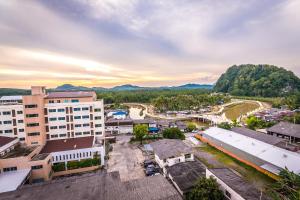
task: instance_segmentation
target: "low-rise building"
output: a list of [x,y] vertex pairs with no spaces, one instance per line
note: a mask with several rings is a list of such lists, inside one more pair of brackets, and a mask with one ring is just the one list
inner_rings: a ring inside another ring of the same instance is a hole
[[300,124],[295,124],[287,122],[279,122],[279,123],[267,129],[267,134],[270,135],[277,137],[283,138],[288,140],[289,142],[294,143],[300,143]]
[[286,150],[282,148],[272,145],[262,141],[236,132],[215,127],[212,127],[195,136],[199,139],[213,146],[223,152],[266,174],[275,179],[277,179],[278,175],[281,170],[286,168],[291,171],[297,174],[300,174],[300,165],[297,163],[300,163],[300,154]]
[[251,184],[247,182],[240,176],[235,172],[230,169],[226,168],[215,168],[213,169],[206,169],[206,177],[209,178],[211,177],[215,179],[219,185],[219,187],[223,192],[226,198],[226,199],[237,200],[269,200],[271,199],[267,196],[261,191],[257,189]]
[[194,155],[192,149],[180,140],[174,139],[164,139],[157,141],[150,144],[152,146],[155,156],[155,160],[158,164],[163,170],[163,171],[166,176],[167,172],[166,167],[169,167],[178,163],[190,161],[194,161]]
[[110,118],[106,120],[105,125],[105,132],[108,134],[132,134],[133,132],[133,120],[129,119],[116,119]]

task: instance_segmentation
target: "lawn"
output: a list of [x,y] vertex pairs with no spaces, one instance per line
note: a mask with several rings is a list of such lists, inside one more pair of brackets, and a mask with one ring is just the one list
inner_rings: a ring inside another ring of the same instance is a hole
[[254,102],[242,102],[244,103],[233,104],[226,107],[225,106],[224,112],[227,118],[231,120],[237,119],[238,117],[258,108],[259,106],[259,104]]
[[236,171],[241,174],[244,178],[250,182],[252,182],[258,188],[265,189],[269,187],[274,183],[274,180],[269,177],[268,176],[245,164],[235,159],[213,147],[209,145],[206,144],[201,147],[198,148],[203,151],[204,151],[213,155],[216,159],[218,161],[226,167],[234,169]]

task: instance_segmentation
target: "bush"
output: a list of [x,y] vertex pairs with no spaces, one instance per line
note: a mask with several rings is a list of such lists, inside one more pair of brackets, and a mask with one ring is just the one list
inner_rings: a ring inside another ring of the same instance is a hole
[[163,132],[163,136],[164,138],[173,139],[179,139],[183,140],[185,139],[185,135],[177,128],[167,128],[169,129],[165,129]]
[[188,123],[187,128],[188,131],[190,132],[196,130],[196,125],[193,123]]
[[52,168],[54,172],[65,171],[65,163],[55,163],[52,167]]
[[99,158],[98,157],[96,158],[90,159],[86,159],[79,161],[69,161],[67,164],[68,170],[70,170],[75,169],[88,167],[100,165],[101,163]]

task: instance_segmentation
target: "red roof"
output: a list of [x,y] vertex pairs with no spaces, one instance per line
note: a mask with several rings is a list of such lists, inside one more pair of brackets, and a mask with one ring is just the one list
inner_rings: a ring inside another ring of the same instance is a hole
[[40,153],[47,153],[72,150],[80,149],[89,148],[93,147],[94,137],[95,136],[89,136],[87,137],[74,138],[66,139],[54,140],[48,141]]
[[1,147],[15,140],[17,138],[8,137],[0,136],[0,147]]
[[94,94],[95,96],[95,92],[93,91],[69,91],[67,92],[53,92],[49,93],[46,97],[46,99],[57,98],[76,98],[89,97],[93,97]]

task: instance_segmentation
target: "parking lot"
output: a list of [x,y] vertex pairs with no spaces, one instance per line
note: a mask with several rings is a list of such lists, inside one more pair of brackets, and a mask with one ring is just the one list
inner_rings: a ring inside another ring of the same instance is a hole
[[142,165],[144,158],[142,151],[138,148],[137,144],[130,144],[129,141],[131,136],[121,135],[117,136],[117,140],[116,143],[112,144],[113,148],[113,151],[109,153],[108,168],[108,172],[117,171],[119,171],[120,175],[121,181],[126,181],[140,178],[145,177],[144,169]]

